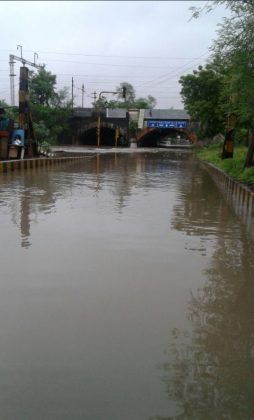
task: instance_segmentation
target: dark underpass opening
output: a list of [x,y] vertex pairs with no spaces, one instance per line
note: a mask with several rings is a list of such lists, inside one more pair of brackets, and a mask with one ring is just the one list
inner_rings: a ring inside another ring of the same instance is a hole
[[[79,144],[83,146],[97,146],[97,135],[96,128],[91,128],[93,129],[88,130],[81,134],[79,140]],[[115,130],[110,128],[104,127],[101,128],[100,137],[100,145],[103,146],[111,146],[111,147],[115,145]]]
[[161,140],[170,140],[173,144],[179,142],[187,142],[190,140],[188,137],[187,133],[180,130],[172,129],[156,129],[154,130],[149,132],[144,135],[138,142],[138,146],[141,147],[158,147]]

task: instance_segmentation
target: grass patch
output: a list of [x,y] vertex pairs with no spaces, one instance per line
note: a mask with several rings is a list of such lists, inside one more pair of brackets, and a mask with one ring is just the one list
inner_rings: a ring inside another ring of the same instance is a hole
[[222,145],[216,145],[218,144],[207,147],[209,148],[197,149],[196,154],[200,159],[213,164],[222,170],[231,177],[235,179],[235,180],[253,188],[254,188],[254,166],[250,168],[243,168],[247,152],[247,147],[241,146],[234,146],[234,154],[233,158],[227,159],[221,159],[222,149]]

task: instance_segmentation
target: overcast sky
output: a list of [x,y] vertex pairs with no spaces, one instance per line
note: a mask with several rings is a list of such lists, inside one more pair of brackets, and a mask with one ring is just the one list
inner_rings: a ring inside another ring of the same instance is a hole
[[[23,58],[34,62],[34,51],[38,54],[37,62],[47,64],[45,69],[57,75],[58,89],[68,86],[71,94],[71,79],[74,79],[75,106],[81,106],[81,86],[85,85],[84,106],[91,106],[93,92],[113,91],[123,80],[132,84],[138,97],[154,96],[158,102],[156,108],[184,108],[179,94],[180,88],[178,81],[180,76],[189,73],[199,65],[205,63],[210,54],[209,48],[216,37],[217,25],[227,13],[221,5],[216,10],[197,19],[190,20],[191,14],[189,7],[205,5],[205,1],[190,1],[1,1],[1,22],[0,31],[1,35],[0,58],[0,98],[10,103],[9,54],[20,56],[21,52],[16,45],[22,45]],[[17,104],[19,68],[21,63],[15,62],[15,95]],[[113,99],[112,95],[107,95],[107,99]]]

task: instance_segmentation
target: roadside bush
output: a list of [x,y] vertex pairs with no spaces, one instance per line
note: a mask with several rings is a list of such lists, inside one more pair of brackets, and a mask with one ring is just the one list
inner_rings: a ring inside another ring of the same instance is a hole
[[236,128],[234,138],[235,144],[239,144],[246,146],[248,146],[248,141],[249,133],[247,128],[244,128],[240,127],[242,128]]

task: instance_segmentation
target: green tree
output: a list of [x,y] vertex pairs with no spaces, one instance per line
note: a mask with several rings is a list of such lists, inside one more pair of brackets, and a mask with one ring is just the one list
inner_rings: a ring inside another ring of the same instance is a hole
[[127,82],[123,82],[116,88],[116,92],[118,92],[118,101],[121,101],[122,97],[123,98],[122,94],[124,86],[126,89],[126,95],[125,102],[127,102],[131,103],[135,102],[136,96],[135,90],[133,86],[129,83]]
[[[130,83],[126,82],[122,82],[120,85],[115,88],[115,92],[117,92],[117,100],[109,100],[108,102],[106,96],[103,96],[94,103],[92,104],[96,107],[121,108],[128,109],[132,108],[145,109],[155,108],[156,104],[156,100],[153,96],[149,95],[145,98],[136,98],[136,93],[134,87]],[[123,87],[127,88],[126,89],[126,98],[123,98]]]
[[245,167],[253,166],[254,146],[254,91],[253,87],[254,81],[254,1],[252,0],[240,0],[236,1],[222,0],[215,0],[211,2],[207,2],[204,8],[191,8],[193,17],[199,17],[204,10],[210,12],[216,5],[224,5],[230,12],[230,16],[223,19],[223,21],[220,25],[217,38],[212,47],[213,53],[230,69],[229,76],[229,89],[232,101],[234,107],[241,126],[248,129],[251,134],[245,163]]
[[5,111],[6,117],[14,121],[16,121],[18,117],[18,109],[17,107],[9,106],[6,101],[2,99],[1,101],[0,99],[0,108],[3,108]]
[[142,97],[137,99],[134,104],[136,105],[133,107],[140,109],[151,109],[155,107],[156,105],[156,100],[153,96],[149,95],[148,94],[147,98],[142,98]]
[[30,78],[29,89],[30,101],[31,103],[49,107],[53,105],[56,100],[57,94],[55,91],[56,83],[56,75],[51,74],[51,72],[47,72],[45,68],[41,68],[35,75],[33,71],[30,74]]
[[0,100],[0,108],[7,108],[8,106],[5,100]]
[[211,63],[203,67],[199,65],[198,70],[194,70],[193,73],[181,77],[179,81],[182,87],[180,92],[186,109],[190,115],[192,119],[200,122],[200,130],[199,135],[204,136],[211,137],[224,130],[225,116],[221,104],[221,93],[223,88],[224,78],[222,74],[218,70],[214,63]]
[[69,98],[68,89],[65,88],[57,92],[56,89],[56,82],[57,84],[56,76],[47,71],[43,68],[38,71],[38,73],[30,72],[29,91],[30,105],[34,126],[36,136],[39,141],[47,141],[50,143],[56,143],[59,135],[65,131],[68,131],[68,118],[71,113],[71,101]]

